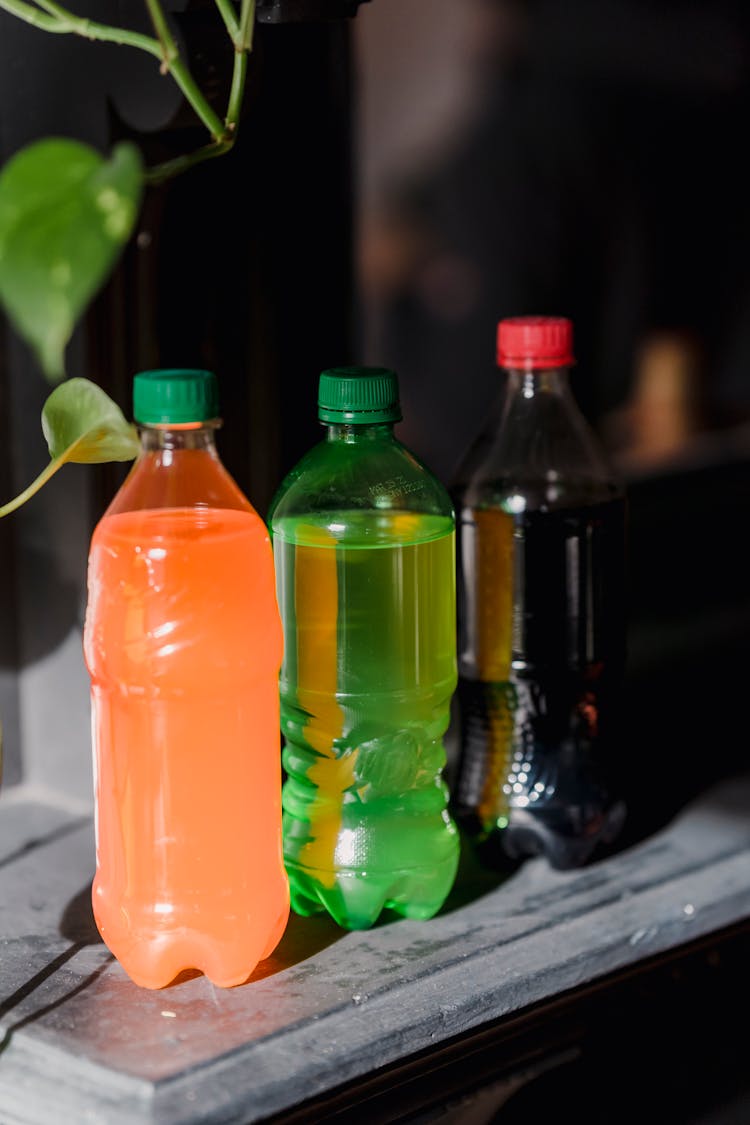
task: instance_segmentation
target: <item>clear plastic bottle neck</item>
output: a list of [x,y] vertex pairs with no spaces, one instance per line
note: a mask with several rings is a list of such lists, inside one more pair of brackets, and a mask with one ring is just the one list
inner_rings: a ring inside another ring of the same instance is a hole
[[204,451],[216,455],[215,433],[222,423],[218,418],[202,422],[177,424],[141,425],[139,429],[142,452],[190,450]]
[[541,394],[548,394],[566,397],[571,394],[569,379],[570,370],[567,366],[554,368],[523,370],[512,368],[503,368],[502,371],[507,381],[507,387],[508,397],[520,395],[525,399],[529,399]]
[[506,385],[501,424],[506,441],[535,444],[539,437],[535,432],[538,426],[543,429],[544,437],[555,445],[561,440],[564,445],[575,436],[577,441],[585,441],[584,436],[588,437],[589,427],[578,406],[571,389],[568,366],[525,370],[502,367],[501,372]]
[[532,369],[500,368],[505,385],[501,416],[476,446],[481,453],[474,462],[464,496],[468,504],[503,505],[510,495],[524,509],[594,503],[618,494],[621,487],[596,433],[579,408],[570,385],[570,367]]

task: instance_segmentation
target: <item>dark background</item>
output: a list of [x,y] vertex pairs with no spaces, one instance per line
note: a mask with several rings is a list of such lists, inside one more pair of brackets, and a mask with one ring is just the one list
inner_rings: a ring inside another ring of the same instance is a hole
[[[469,0],[461,6],[436,0],[434,18],[454,26],[451,44],[437,39],[419,4],[401,5],[413,55],[431,86],[424,90],[397,53],[394,78],[405,94],[402,105],[379,113],[372,103],[389,103],[386,6],[395,24],[396,5],[384,0],[359,15],[366,79],[365,222],[361,277],[369,306],[379,310],[367,344],[400,371],[406,388],[405,432],[442,474],[451,475],[495,391],[493,328],[501,316],[541,313],[571,316],[576,328],[575,392],[587,416],[622,462],[643,468],[683,450],[691,439],[749,422],[748,170],[740,140],[748,122],[750,11],[744,3],[664,0],[530,0]],[[400,148],[377,161],[377,125],[399,130],[398,112],[412,125]],[[459,118],[450,119],[450,100],[441,105],[445,128],[431,120],[427,107],[441,101],[441,88],[449,84],[466,104]],[[439,65],[420,53],[420,36],[430,34]],[[430,149],[418,144],[419,124],[434,137]],[[368,61],[370,50],[381,52],[381,66]],[[373,25],[372,47],[362,32]]]

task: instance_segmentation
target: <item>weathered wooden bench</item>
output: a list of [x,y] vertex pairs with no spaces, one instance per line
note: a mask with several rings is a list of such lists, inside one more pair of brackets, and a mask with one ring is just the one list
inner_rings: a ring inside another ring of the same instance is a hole
[[[514,1087],[530,1053],[541,1070],[564,1057],[572,1040],[544,1034],[560,1001],[706,944],[747,938],[750,902],[750,778],[728,778],[703,793],[658,832],[577,873],[556,873],[536,859],[502,880],[480,870],[466,857],[453,895],[440,915],[428,922],[392,921],[362,933],[345,933],[326,918],[292,919],[277,951],[244,987],[222,992],[197,975],[156,993],[134,987],[101,942],[93,922],[89,900],[94,858],[92,819],[32,799],[20,785],[0,798],[0,1122],[4,1125],[199,1123],[323,1120],[397,1121],[395,1105],[462,1104],[474,1086],[499,1074]],[[695,1035],[717,1033],[701,1026],[697,1011]]]

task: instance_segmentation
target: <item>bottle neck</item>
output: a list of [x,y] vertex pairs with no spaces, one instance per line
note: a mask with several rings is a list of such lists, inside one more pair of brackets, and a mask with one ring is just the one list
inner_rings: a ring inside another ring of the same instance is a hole
[[363,444],[383,441],[394,440],[393,422],[369,423],[346,424],[326,423],[326,441],[350,444]]
[[194,450],[216,455],[215,432],[221,424],[219,420],[213,419],[201,423],[150,425],[141,425],[139,429],[142,452]]
[[581,411],[571,390],[568,366],[527,371],[502,367],[505,393],[500,421],[487,441],[472,473],[466,495],[471,503],[503,504],[510,494],[518,504],[523,502],[524,510],[594,503],[619,494],[620,486],[597,435]]
[[557,368],[524,370],[505,368],[503,372],[507,380],[507,389],[509,397],[521,396],[525,399],[531,399],[540,395],[552,395],[561,398],[566,398],[570,395],[569,368],[565,367]]
[[253,511],[252,507],[223,465],[215,446],[214,437],[220,421],[214,420],[191,424],[139,425],[141,451],[134,465],[107,510],[108,515],[148,509],[224,509]]

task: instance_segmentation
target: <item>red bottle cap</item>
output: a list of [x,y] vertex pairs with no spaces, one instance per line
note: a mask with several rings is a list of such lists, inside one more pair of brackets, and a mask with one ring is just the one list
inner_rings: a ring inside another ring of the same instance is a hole
[[572,351],[573,327],[570,319],[561,317],[526,316],[503,319],[499,322],[497,332],[497,362],[500,367],[525,370],[571,366],[575,361]]

